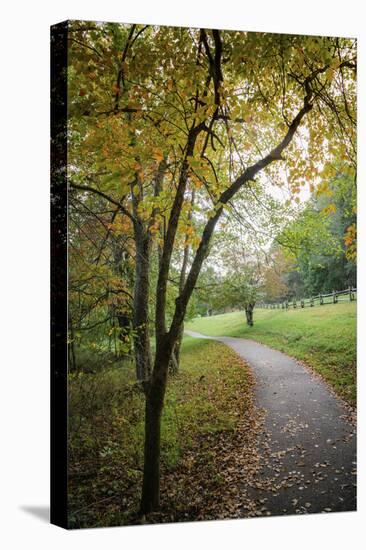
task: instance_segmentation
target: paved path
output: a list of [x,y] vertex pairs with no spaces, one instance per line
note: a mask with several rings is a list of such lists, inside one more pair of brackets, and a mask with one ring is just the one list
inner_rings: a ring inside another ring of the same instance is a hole
[[186,334],[194,337],[214,339],[227,344],[251,366],[256,379],[255,394],[257,405],[265,411],[264,434],[260,443],[262,453],[267,456],[258,477],[252,487],[252,496],[263,503],[263,513],[269,515],[356,510],[356,436],[354,427],[347,418],[347,410],[339,399],[333,394],[325,383],[294,359],[280,352],[250,340],[228,337],[209,337],[187,330]]

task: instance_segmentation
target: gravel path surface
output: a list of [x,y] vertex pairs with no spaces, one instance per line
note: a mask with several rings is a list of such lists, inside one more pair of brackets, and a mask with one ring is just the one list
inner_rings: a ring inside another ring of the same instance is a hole
[[256,379],[255,395],[257,406],[264,411],[264,427],[260,448],[263,459],[260,471],[251,487],[252,497],[264,504],[259,515],[274,515],[356,510],[356,436],[354,422],[350,421],[349,410],[321,379],[293,358],[254,341],[229,337],[210,337],[186,330],[186,334],[193,337],[217,340],[229,346],[251,366]]

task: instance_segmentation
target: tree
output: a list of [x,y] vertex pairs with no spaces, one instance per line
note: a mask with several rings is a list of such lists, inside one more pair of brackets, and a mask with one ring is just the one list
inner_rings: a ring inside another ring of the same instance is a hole
[[116,356],[130,353],[130,320],[132,312],[133,267],[130,263],[134,245],[131,241],[131,229],[129,224],[118,223],[114,220],[115,212],[106,211],[105,206],[99,197],[92,196],[81,200],[74,193],[70,193],[68,218],[69,252],[69,342],[70,368],[76,370],[78,357],[77,351],[81,342],[88,347],[95,350],[102,348],[107,336],[110,344],[114,343],[114,352]]
[[278,243],[283,246],[278,249],[285,255],[292,268],[287,270],[287,284],[293,288],[293,283],[300,286],[300,292],[293,291],[297,297],[309,296],[339,290],[356,285],[356,242],[354,237],[349,235],[356,227],[356,188],[354,174],[342,163],[338,163],[335,175],[327,181],[322,181],[297,217],[291,222],[287,226],[277,238]]
[[[219,229],[213,242],[215,249],[220,242],[219,250],[209,261],[216,266],[217,272],[211,275],[211,285],[207,280],[206,272],[206,287],[204,291],[212,309],[221,311],[227,308],[238,309],[244,309],[248,326],[253,326],[253,312],[255,304],[262,291],[263,279],[264,253],[251,246],[242,234],[243,228],[240,224],[229,222],[221,230]],[[199,287],[203,282],[200,277],[198,283]],[[254,230],[253,237],[257,236]]]
[[[144,474],[140,512],[147,513],[159,507],[160,425],[170,361],[181,332],[188,305],[209,249],[214,230],[225,209],[231,208],[239,193],[261,184],[260,175],[264,170],[276,185],[282,185],[282,174],[279,165],[287,164],[293,192],[297,193],[304,179],[316,173],[320,162],[331,162],[335,150],[352,159],[355,80],[355,44],[353,40],[198,29],[164,28],[146,26],[73,22],[70,29],[69,97],[70,103],[70,184],[82,201],[96,195],[115,208],[117,217],[129,220],[133,229],[135,260],[133,304],[133,328],[136,371],[146,395]],[[149,307],[152,263],[157,263],[155,312],[154,316],[155,356],[153,360],[150,348]],[[183,275],[169,322],[167,312],[171,273],[178,268]],[[176,249],[187,250],[189,242],[189,252],[181,255],[182,266],[175,265]],[[194,189],[196,194],[193,206],[191,199]]]
[[223,284],[223,293],[226,304],[239,307],[244,309],[245,311],[247,323],[249,326],[253,326],[253,311],[258,295],[258,285],[259,281],[258,276],[252,266],[247,266],[247,267],[227,278]]
[[270,256],[270,260],[269,264],[264,271],[263,291],[265,300],[269,302],[276,302],[287,297],[290,289],[286,283],[286,275],[293,270],[293,259],[292,261],[285,255],[283,250],[278,245],[278,243],[274,243]]

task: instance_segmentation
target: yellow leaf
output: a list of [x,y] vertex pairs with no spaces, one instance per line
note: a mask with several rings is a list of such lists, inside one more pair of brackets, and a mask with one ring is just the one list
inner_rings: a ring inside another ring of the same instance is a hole
[[334,74],[335,72],[333,68],[328,68],[326,71],[325,76],[326,74],[326,79],[329,83],[330,82],[333,80]]
[[164,157],[162,151],[158,149],[156,149],[153,154],[153,156],[157,162],[158,162],[162,161]]

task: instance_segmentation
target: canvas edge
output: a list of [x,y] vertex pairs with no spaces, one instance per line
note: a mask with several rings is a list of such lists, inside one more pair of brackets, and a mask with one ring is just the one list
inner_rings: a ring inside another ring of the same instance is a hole
[[68,20],[54,25],[50,27],[51,69],[50,87],[51,111],[51,141],[50,145],[51,161],[50,171],[51,177],[50,209],[51,221],[50,225],[51,257],[51,368],[50,384],[51,396],[50,440],[51,444],[50,453],[51,457],[50,480],[50,523],[68,529],[67,453],[67,375],[68,371],[67,354],[67,48]]

